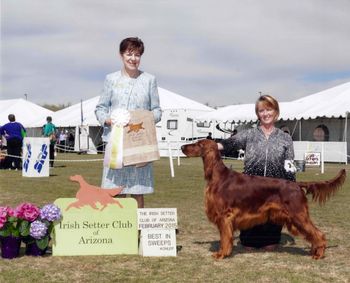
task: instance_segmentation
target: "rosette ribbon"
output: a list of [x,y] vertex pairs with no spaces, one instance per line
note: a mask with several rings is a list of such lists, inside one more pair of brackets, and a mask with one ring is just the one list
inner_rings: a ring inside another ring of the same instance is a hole
[[106,147],[104,159],[104,166],[113,169],[119,169],[123,167],[123,127],[129,123],[130,119],[130,114],[127,110],[123,109],[116,109],[111,113],[112,127],[110,137]]

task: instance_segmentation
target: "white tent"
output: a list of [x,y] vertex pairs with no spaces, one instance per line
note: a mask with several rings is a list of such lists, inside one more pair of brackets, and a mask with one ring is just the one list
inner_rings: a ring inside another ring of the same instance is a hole
[[29,101],[22,99],[11,99],[7,100],[0,100],[0,125],[8,123],[8,114],[14,114],[16,118],[16,121],[21,123],[25,127],[31,127],[34,121],[39,121],[42,123],[38,126],[42,126],[46,121],[46,116],[52,116],[53,112],[43,107],[37,105]]
[[[97,146],[101,145],[101,130],[100,125],[95,116],[95,109],[100,97],[98,96],[92,98],[73,105],[59,111],[52,113],[53,122],[57,127],[66,128],[75,128],[75,137],[79,136],[78,143],[76,139],[75,148],[76,151],[81,150],[85,147],[95,151],[94,145]],[[163,135],[164,137],[163,131],[167,124],[167,119],[174,119],[175,116],[181,116],[181,123],[179,120],[179,124],[182,129],[181,136],[186,135],[188,137],[192,136],[193,131],[191,131],[193,118],[205,112],[212,111],[214,110],[207,106],[167,90],[162,88],[158,87],[158,91],[160,100],[160,106],[163,112],[162,121],[157,124],[157,135],[160,140]],[[42,120],[38,120],[32,123],[31,127],[42,127]]]
[[168,90],[158,87],[158,89],[160,100],[160,105],[162,110],[181,109],[191,110],[196,111],[200,111],[198,112],[204,111],[208,112],[209,111],[213,111],[213,108],[209,107],[205,105],[190,99],[177,94]]
[[[280,102],[280,120],[287,120],[314,119],[318,117],[334,118],[345,117],[347,112],[350,112],[350,82],[343,84],[290,102]],[[210,121],[212,120],[224,122],[246,122],[253,122],[257,120],[255,112],[255,104],[242,104],[240,105],[232,105],[221,108],[215,111],[198,116],[196,120],[206,121]]]
[[[80,125],[95,126],[99,125],[94,113],[94,110],[99,99],[99,97],[95,97],[65,108],[61,110],[57,111],[52,114],[53,122],[57,127],[74,127]],[[39,119],[32,124],[32,127],[37,127],[41,125]]]
[[285,116],[280,117],[285,120],[290,119],[290,120],[297,119],[314,119],[318,117],[334,118],[345,117],[346,113],[350,111],[350,82],[348,82],[322,91],[293,101],[289,103],[289,106],[286,110]]
[[[325,161],[337,161],[342,162],[346,161],[346,154],[350,157],[350,146],[348,115],[350,111],[350,82],[289,102],[280,102],[280,115],[279,120],[276,126],[289,131],[293,137],[293,140],[299,140],[301,144],[310,150],[311,144],[309,141],[318,140],[314,136],[314,132],[322,130],[326,136],[325,141],[329,141],[326,146],[332,146],[332,150],[329,149],[325,156]],[[198,121],[213,121],[227,123],[245,123],[256,122],[257,118],[255,112],[255,104],[244,104],[240,105],[233,105],[224,107],[197,117]]]
[[[52,114],[54,124],[59,127],[72,127],[81,125],[92,126],[99,126],[99,122],[97,120],[95,116],[95,108],[99,100],[99,96],[86,100],[81,103],[78,103],[64,109],[58,111]],[[179,95],[165,89],[158,87],[158,91],[160,99],[160,106],[162,110],[177,109],[183,109],[190,110],[195,113],[191,114],[193,115],[209,111],[212,111],[213,109],[195,101]],[[41,126],[40,121],[37,121],[32,127]]]
[[[199,121],[214,121],[226,123],[248,123],[257,121],[257,117],[255,113],[255,104],[243,104],[231,105],[223,107],[215,111],[209,112],[195,118]],[[289,111],[293,104],[292,102],[279,102],[280,110],[280,118],[285,117],[289,117],[292,112],[294,111]]]
[[233,122],[237,123],[242,122],[250,122],[256,120],[255,109],[255,104],[239,104],[235,105],[231,105],[220,108],[217,110],[203,114],[195,118],[199,121],[207,121],[228,122]]

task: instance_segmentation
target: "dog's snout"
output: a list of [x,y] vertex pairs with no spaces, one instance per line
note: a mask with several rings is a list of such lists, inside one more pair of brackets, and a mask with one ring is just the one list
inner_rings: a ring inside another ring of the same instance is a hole
[[185,148],[185,146],[183,144],[181,147],[182,152]]

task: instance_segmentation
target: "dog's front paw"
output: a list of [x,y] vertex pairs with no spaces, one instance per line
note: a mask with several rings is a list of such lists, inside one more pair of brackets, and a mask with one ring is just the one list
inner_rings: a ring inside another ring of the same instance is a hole
[[214,252],[212,255],[212,257],[218,260],[220,259],[224,259],[225,255],[221,252],[220,251],[218,252]]
[[317,248],[312,247],[311,252],[312,258],[316,260],[321,259],[325,257],[325,247],[323,246],[319,247],[315,247]]

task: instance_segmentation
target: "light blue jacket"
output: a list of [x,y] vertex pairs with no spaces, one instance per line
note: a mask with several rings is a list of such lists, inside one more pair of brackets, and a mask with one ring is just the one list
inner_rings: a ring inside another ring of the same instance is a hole
[[[122,76],[121,71],[107,75],[104,85],[103,91],[95,110],[96,116],[100,124],[104,126],[104,132],[102,137],[104,141],[108,141],[110,132],[110,127],[105,126],[106,119],[110,117],[110,113],[115,109],[119,108],[129,110],[142,109],[152,111],[155,119],[155,123],[159,122],[162,114],[159,103],[159,98],[157,85],[155,77],[147,73],[143,72],[135,79]],[[111,169],[104,166],[101,187],[106,189],[118,186],[124,186],[122,194],[146,194],[153,193],[154,189],[153,176],[153,168],[152,163],[149,163],[142,167],[130,166],[126,166],[120,169]]]
[[121,70],[107,75],[104,84],[103,90],[95,110],[95,114],[100,124],[105,127],[102,137],[103,141],[108,141],[110,131],[110,127],[105,125],[105,121],[109,118],[112,111],[118,108],[129,110],[142,109],[148,110],[153,112],[155,123],[159,122],[162,114],[160,106],[157,84],[155,77],[153,75],[143,72],[136,78],[130,78],[122,75]]

